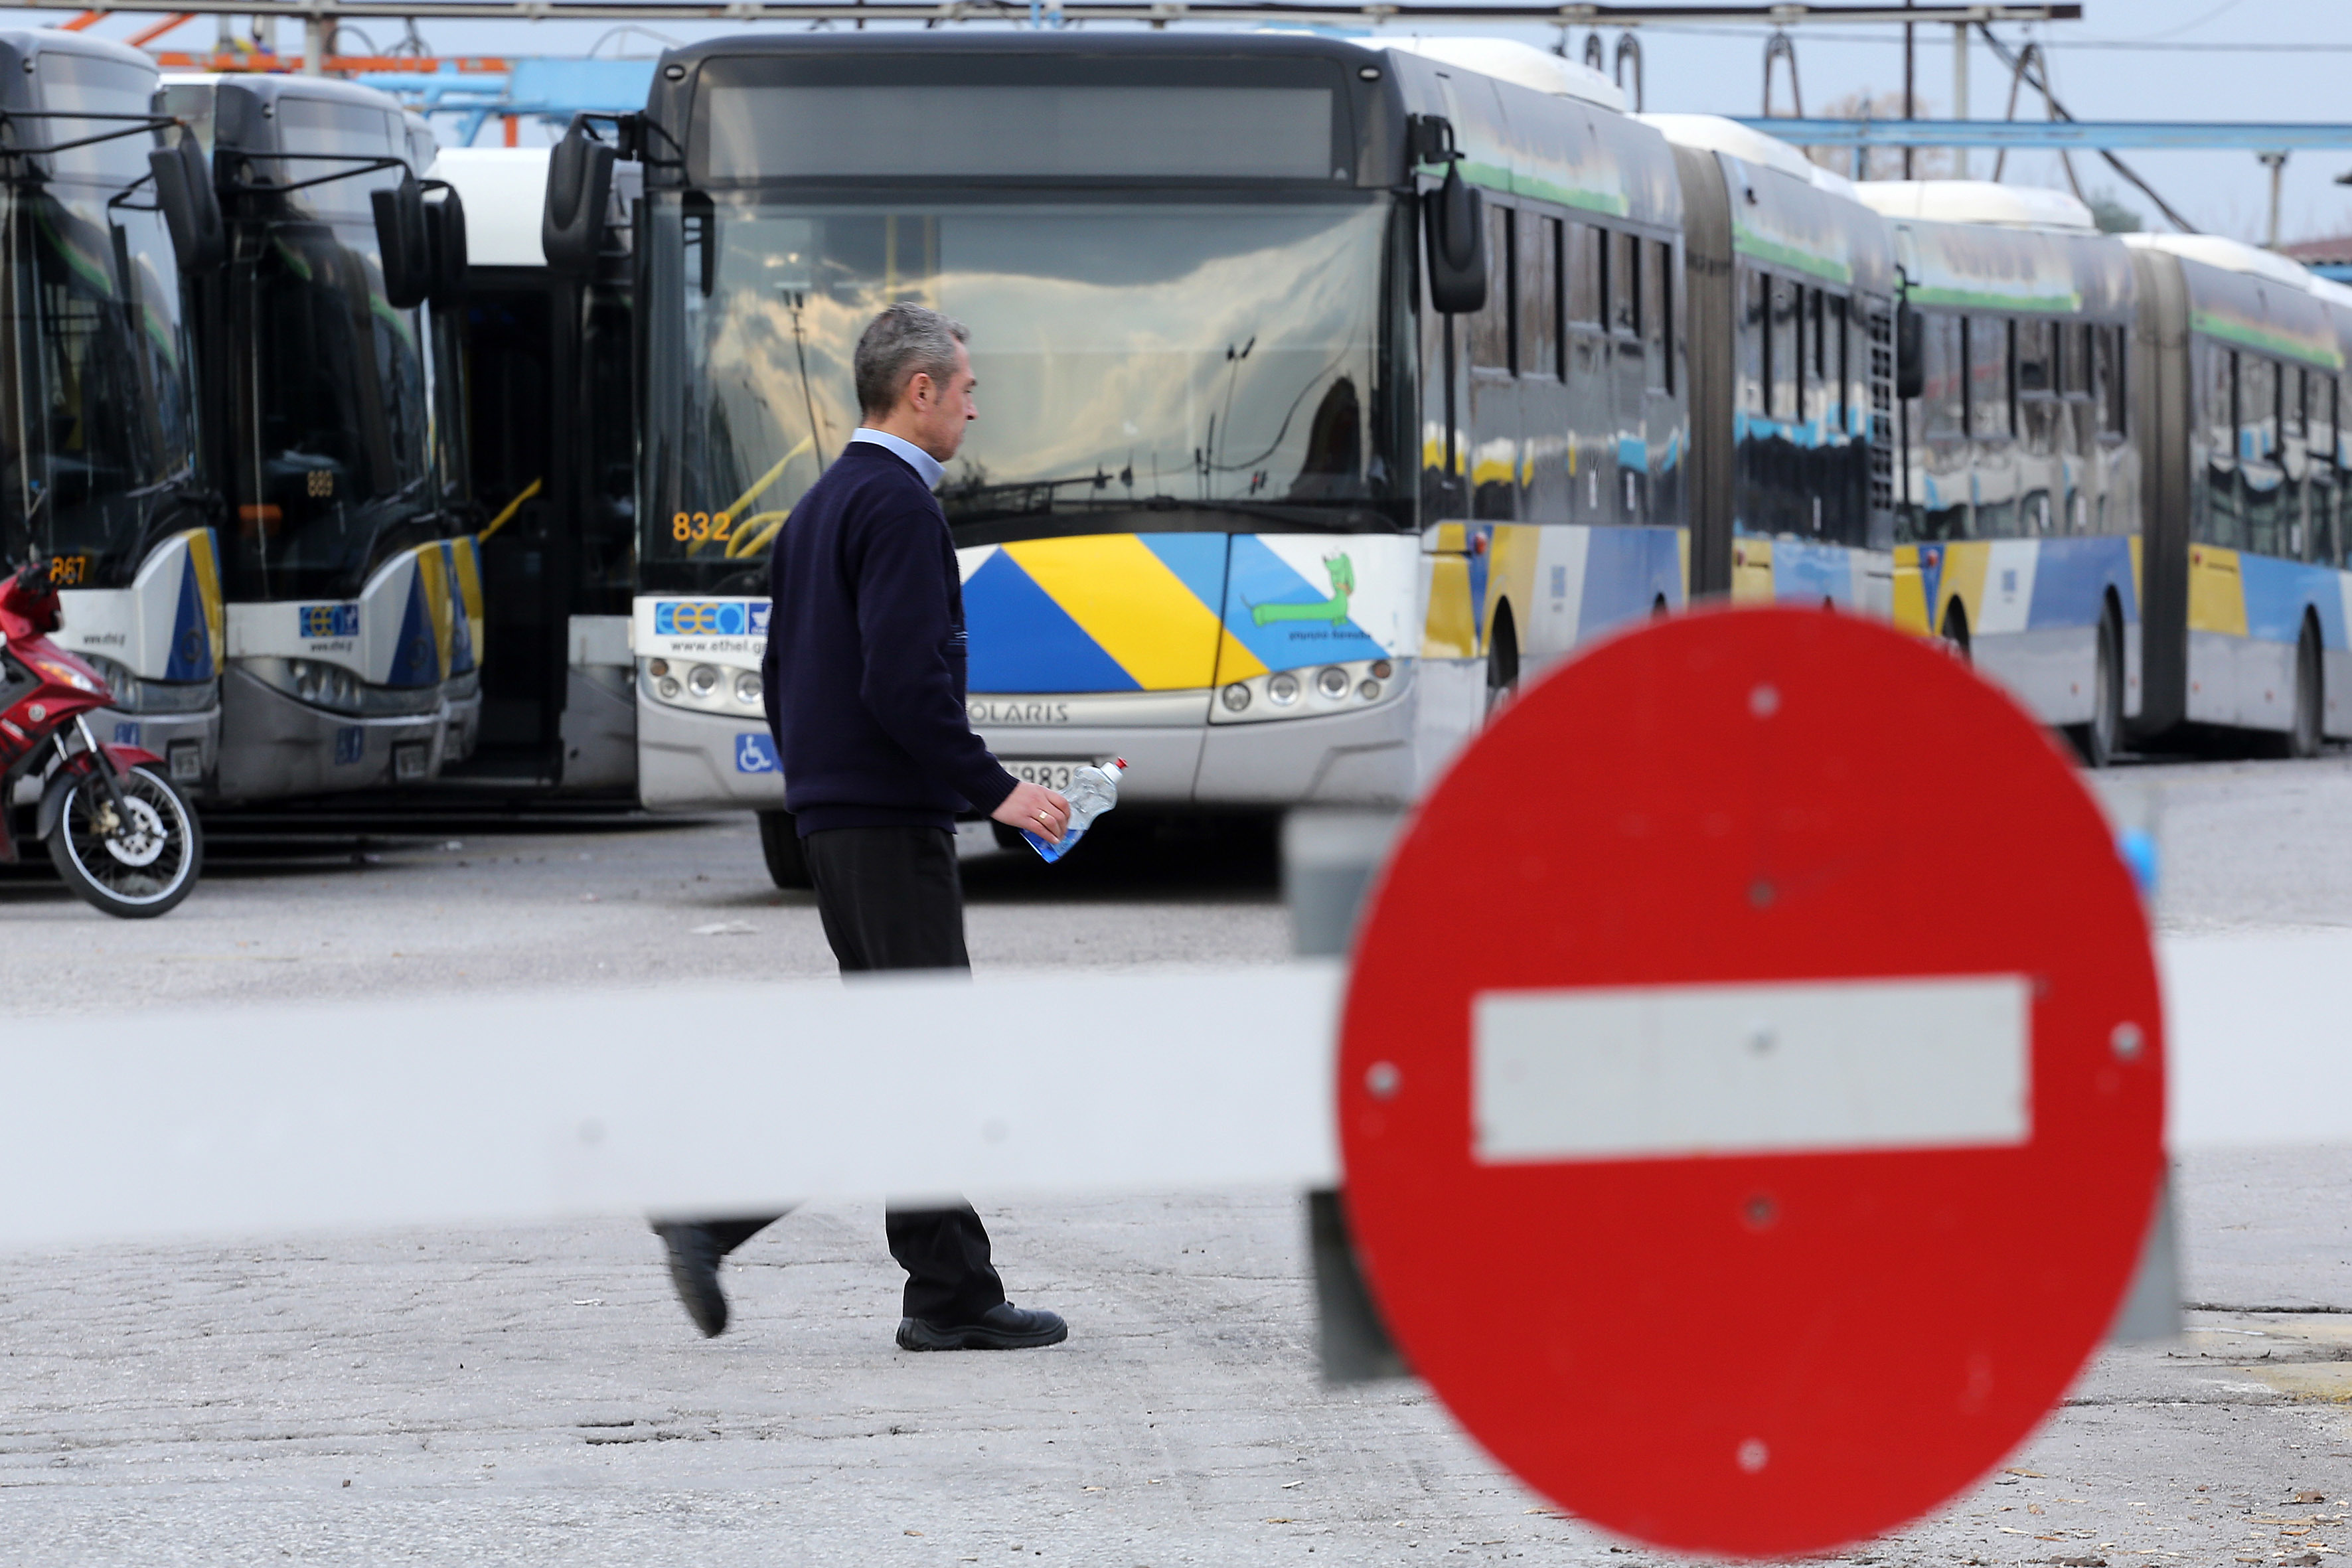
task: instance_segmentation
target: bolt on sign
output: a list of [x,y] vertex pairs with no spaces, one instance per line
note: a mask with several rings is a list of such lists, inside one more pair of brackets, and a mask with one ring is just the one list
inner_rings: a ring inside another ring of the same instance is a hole
[[1349,1224],[1370,1288],[1406,1357],[1476,1439],[1538,1491],[1601,1527],[1669,1549],[1748,1557],[1819,1552],[1884,1532],[1943,1503],[1998,1464],[2053,1407],[2114,1319],[2149,1229],[2163,1172],[2163,1024],[2147,916],[2109,826],[2053,737],[2001,692],[1932,646],[1844,616],[1765,608],[1655,621],[1566,664],[1508,707],[1425,799],[1381,877],[1357,946],[1344,1010],[1337,1094]]

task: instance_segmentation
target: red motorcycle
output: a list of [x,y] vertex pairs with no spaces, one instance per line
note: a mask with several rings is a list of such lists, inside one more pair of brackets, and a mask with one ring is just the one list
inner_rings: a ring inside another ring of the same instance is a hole
[[97,742],[86,715],[113,706],[114,697],[92,668],[47,639],[60,624],[58,599],[45,565],[34,562],[0,583],[0,864],[17,861],[21,818],[14,806],[23,780],[42,780],[34,829],[63,879],[81,898],[105,913],[123,918],[156,917],[176,906],[194,887],[202,868],[202,837],[195,814],[163,772],[163,759],[138,747]]

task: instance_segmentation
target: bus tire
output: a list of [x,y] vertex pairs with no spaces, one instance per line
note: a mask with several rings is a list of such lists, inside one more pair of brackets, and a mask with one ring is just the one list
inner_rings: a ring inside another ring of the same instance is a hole
[[814,886],[793,814],[785,811],[765,811],[757,813],[762,855],[773,884],[779,889],[790,890],[810,890]]
[[2315,626],[2306,618],[2297,647],[2293,725],[2287,738],[2287,754],[2293,759],[2308,760],[2321,755],[2324,741],[2324,663]]
[[1489,635],[1486,666],[1486,718],[1489,722],[1516,696],[1521,674],[1514,618],[1507,602],[1498,606]]
[[1964,664],[1972,664],[1972,652],[1967,613],[1961,602],[1956,598],[1948,603],[1938,635],[1947,650]]
[[2076,746],[2086,766],[2095,770],[2111,766],[2121,752],[2123,690],[2123,646],[2119,619],[2111,603],[2103,614],[2096,631],[2094,703],[2092,721],[2075,730]]

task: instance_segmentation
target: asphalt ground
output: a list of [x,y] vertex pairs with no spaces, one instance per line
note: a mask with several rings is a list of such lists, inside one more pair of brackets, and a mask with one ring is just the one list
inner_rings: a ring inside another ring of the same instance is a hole
[[[1023,1559],[1112,1564],[1499,1561],[1664,1564],[1555,1510],[1495,1468],[1415,1382],[1328,1387],[1316,1380],[1302,1218],[1295,1194],[1242,1193],[982,1205],[1015,1300],[1064,1311],[1074,1330],[1063,1347],[1006,1355],[907,1356],[891,1346],[898,1289],[875,1204],[805,1207],[744,1248],[728,1277],[738,1323],[721,1341],[700,1341],[677,1309],[648,1233],[629,1221],[53,1250],[0,1259],[0,1564],[191,1563],[961,1563]],[[219,819],[205,886],[164,921],[119,924],[83,908],[37,870],[0,877],[0,966],[11,1027],[51,1027],[69,1049],[74,1017],[103,1004],[168,1013],[177,1000],[595,985],[680,986],[703,977],[824,973],[829,966],[809,900],[769,888],[747,823],[478,811]],[[1852,1563],[2317,1565],[2352,1545],[2352,1149],[2189,1152],[2179,1173],[2191,1332],[2179,1342],[2104,1352],[2039,1436],[1951,1507],[1887,1539],[1833,1555]],[[990,855],[967,862],[972,952],[982,968],[1277,962],[1287,940],[1265,825],[1192,834],[1118,817],[1060,867]],[[2154,825],[2165,851],[2159,922],[2179,931],[2352,925],[2352,761],[2314,763],[2133,767],[2099,781],[2119,816]]]

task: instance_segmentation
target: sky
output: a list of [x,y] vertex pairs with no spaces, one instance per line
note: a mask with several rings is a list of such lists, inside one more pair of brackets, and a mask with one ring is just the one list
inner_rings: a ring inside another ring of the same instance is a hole
[[[2340,0],[2084,0],[2083,21],[1998,29],[2013,47],[2032,36],[2047,52],[2059,100],[2078,119],[2352,122],[2352,5]],[[1647,109],[1747,114],[1760,112],[1766,27],[1656,26],[1639,28]],[[2269,177],[2251,153],[2131,153],[2121,156],[2197,228],[2259,242],[2267,231]],[[436,53],[573,55],[656,52],[665,40],[684,41],[744,30],[739,26],[663,26],[617,36],[604,23],[430,20],[418,28]],[[1792,29],[1804,105],[1811,111],[1852,94],[1900,92],[1903,42],[1899,27],[1823,25]],[[2352,168],[2352,150],[2297,153],[2286,164],[2281,214],[2283,240],[2352,233],[2352,188],[2333,182]],[[1940,25],[1919,28],[1916,87],[1927,114],[1948,118],[1954,100],[1951,29]],[[1978,118],[2001,118],[2009,94],[2008,74],[1979,39],[1969,51],[1969,111]],[[2147,201],[2092,154],[2078,154],[2075,170],[2086,194],[2108,191],[2156,227],[2168,226]],[[2011,158],[2006,179],[2065,188],[2055,155],[2027,154]],[[215,18],[201,16],[157,44],[201,49],[216,33]],[[1549,47],[1561,39],[1559,27],[1420,28],[1508,36]],[[100,36],[128,37],[155,19],[125,14],[97,24]],[[363,25],[371,41],[383,48],[401,36],[398,23]],[[2029,89],[2020,96],[2020,115],[2040,117],[2040,100]],[[299,28],[281,23],[281,48],[299,49]],[[53,24],[76,13],[61,9],[24,14]],[[1584,29],[1570,36],[1571,56],[1582,58]],[[1990,153],[1977,151],[1975,174],[1990,174]],[[1601,40],[1613,58],[1618,30],[1607,29]],[[357,50],[363,40],[346,33],[339,47]],[[1783,77],[1777,107],[1788,110]]]

